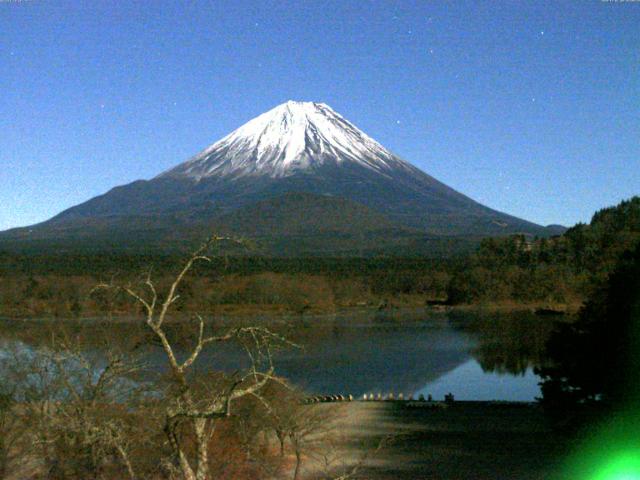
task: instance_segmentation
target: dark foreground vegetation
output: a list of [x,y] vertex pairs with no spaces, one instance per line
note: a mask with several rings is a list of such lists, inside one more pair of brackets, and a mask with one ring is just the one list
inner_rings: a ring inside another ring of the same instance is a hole
[[543,404],[565,422],[575,420],[572,416],[579,415],[593,406],[609,411],[628,409],[636,410],[640,405],[640,299],[640,243],[632,251],[626,252],[619,259],[616,267],[607,280],[589,299],[581,310],[575,322],[559,324],[557,330],[548,338],[546,353],[549,359],[549,366],[538,369],[542,379]]

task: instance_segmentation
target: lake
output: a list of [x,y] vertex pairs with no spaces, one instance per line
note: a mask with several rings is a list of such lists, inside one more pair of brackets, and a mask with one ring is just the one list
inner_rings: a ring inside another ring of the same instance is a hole
[[[358,397],[366,393],[417,395],[432,395],[435,400],[450,392],[459,400],[533,401],[540,393],[538,385],[539,379],[533,372],[534,367],[543,363],[544,343],[552,328],[548,319],[527,313],[505,314],[436,313],[423,311],[413,311],[384,313],[367,311],[342,315],[320,316],[301,316],[255,319],[255,323],[267,324],[282,332],[303,348],[278,351],[274,357],[277,372],[312,394],[351,394]],[[5,347],[14,342],[36,345],[34,331],[43,330],[53,322],[3,320],[0,324]],[[199,367],[231,371],[247,363],[243,352],[231,346],[203,352],[199,360]],[[147,354],[148,363],[154,371],[162,370],[165,363],[162,351],[152,348]],[[118,322],[108,326],[123,338],[127,337],[131,322]],[[87,328],[100,324],[96,331],[105,328],[105,322],[85,322]],[[28,338],[21,334],[26,330],[32,331]]]

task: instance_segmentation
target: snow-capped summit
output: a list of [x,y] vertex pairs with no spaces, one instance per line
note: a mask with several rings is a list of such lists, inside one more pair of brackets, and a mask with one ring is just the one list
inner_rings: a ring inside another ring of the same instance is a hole
[[251,120],[189,160],[160,175],[160,177],[190,177],[198,180],[207,177],[240,177],[248,175],[268,176],[274,178],[286,177],[302,170],[313,169],[325,164],[339,165],[346,162],[353,162],[369,169],[384,173],[395,167],[405,168],[409,166],[324,103],[288,101],[266,112]]

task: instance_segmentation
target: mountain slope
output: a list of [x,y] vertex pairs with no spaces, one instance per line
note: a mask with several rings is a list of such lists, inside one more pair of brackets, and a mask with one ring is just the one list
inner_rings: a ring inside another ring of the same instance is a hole
[[[385,241],[390,245],[396,243],[390,230],[421,236],[479,236],[521,233],[544,236],[549,232],[543,227],[488,208],[443,184],[387,150],[325,104],[306,102],[287,102],[255,118],[187,161],[149,180],[141,180],[119,187],[65,211],[48,221],[30,228],[6,233],[0,237],[17,237],[58,238],[62,230],[72,236],[97,237],[112,229],[131,232],[141,238],[141,225],[187,238],[196,231],[232,226],[235,233],[265,237],[268,233],[274,237],[305,233],[300,230],[304,226],[307,236],[323,233],[351,235],[356,238],[368,231],[363,225],[379,222],[381,231],[392,225]],[[291,192],[306,192],[309,197],[299,198],[282,215],[282,206],[269,200],[286,196]],[[279,208],[278,227],[260,231],[261,218],[267,218]],[[349,202],[349,208],[343,210],[327,199],[333,197]],[[251,210],[253,222],[239,220]],[[306,221],[299,222],[299,217],[313,218],[313,227]],[[352,219],[344,215],[346,211],[354,213]],[[356,221],[360,215],[368,219],[363,222]]]

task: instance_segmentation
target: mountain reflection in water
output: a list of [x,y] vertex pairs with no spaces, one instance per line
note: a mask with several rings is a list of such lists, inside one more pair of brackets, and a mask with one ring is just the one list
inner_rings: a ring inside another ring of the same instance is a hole
[[[304,317],[273,320],[274,328],[278,327],[303,348],[278,351],[274,358],[278,374],[287,378],[310,393],[328,394],[337,393],[360,395],[367,393],[433,394],[436,399],[448,392],[453,392],[458,399],[532,400],[539,394],[538,379],[532,372],[532,368],[543,363],[544,344],[552,326],[549,320],[529,314],[490,315],[454,314],[449,315],[418,312],[382,316],[374,311],[350,315],[318,318]],[[221,348],[203,352],[199,361],[200,368],[234,371],[248,362],[240,348],[227,345]],[[156,372],[164,370],[166,360],[159,348],[150,348],[146,355],[149,368]],[[6,342],[9,329],[1,328],[0,335]],[[30,329],[45,328],[41,322],[29,325]],[[127,329],[126,323],[113,324],[114,329]],[[32,335],[29,344],[34,346],[36,336]],[[5,319],[1,326],[9,325]]]

